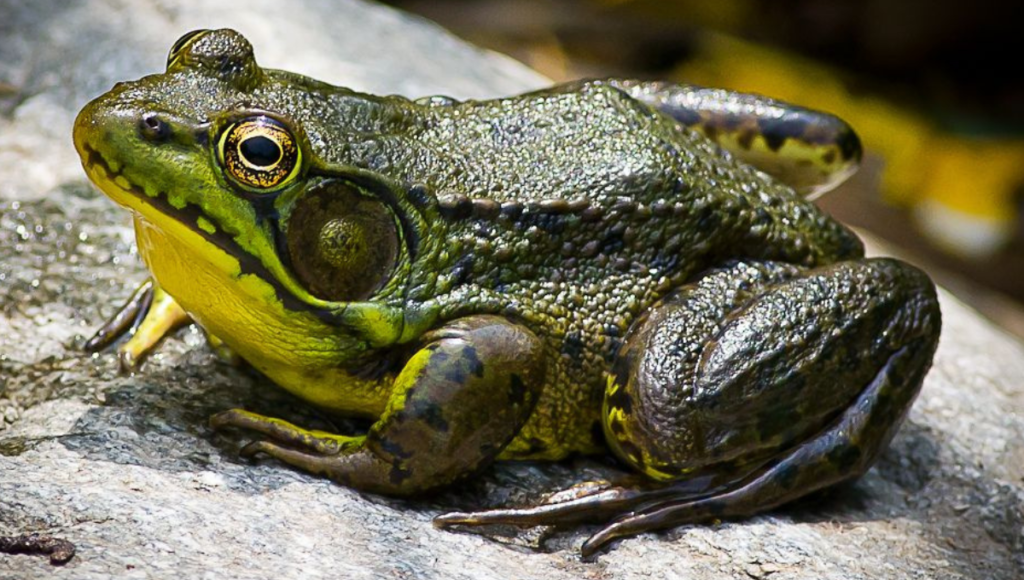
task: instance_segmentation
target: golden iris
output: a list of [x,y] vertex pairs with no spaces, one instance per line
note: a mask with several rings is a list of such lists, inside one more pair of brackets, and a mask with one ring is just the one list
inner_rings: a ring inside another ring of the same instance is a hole
[[246,188],[258,190],[269,190],[278,188],[290,182],[299,172],[301,152],[294,137],[284,124],[267,116],[257,116],[230,125],[222,134],[218,146],[219,158],[229,177]]

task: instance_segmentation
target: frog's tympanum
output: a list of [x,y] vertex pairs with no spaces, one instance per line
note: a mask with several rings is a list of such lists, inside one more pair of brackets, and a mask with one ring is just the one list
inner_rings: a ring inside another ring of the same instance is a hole
[[933,284],[921,271],[894,259],[865,259],[859,238],[803,198],[843,180],[859,163],[860,143],[847,125],[834,117],[760,97],[682,85],[612,80],[578,82],[504,99],[480,101],[369,95],[256,65],[251,45],[236,31],[189,32],[172,47],[165,72],[119,84],[80,111],[73,137],[90,180],[134,215],[138,249],[153,276],[87,346],[99,349],[134,328],[120,352],[130,366],[165,334],[189,319],[204,329],[216,347],[235,354],[287,390],[329,412],[373,420],[364,435],[338,435],[235,409],[212,417],[213,428],[237,427],[262,434],[242,454],[263,454],[360,490],[403,496],[427,492],[477,474],[495,460],[557,460],[572,454],[609,452],[643,477],[582,484],[530,507],[441,515],[439,526],[503,523],[528,526],[599,522],[608,524],[582,547],[587,555],[614,538],[696,521],[747,516],[862,474],[885,447],[915,399],[936,347],[941,319]]

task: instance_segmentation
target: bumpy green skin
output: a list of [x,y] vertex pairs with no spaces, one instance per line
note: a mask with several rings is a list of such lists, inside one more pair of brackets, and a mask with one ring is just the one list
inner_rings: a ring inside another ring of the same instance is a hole
[[[336,329],[338,362],[363,381],[337,388],[374,390],[381,418],[366,439],[323,436],[236,412],[221,415],[214,424],[242,426],[318,452],[325,459],[267,444],[251,448],[364,489],[403,494],[434,488],[478,470],[493,458],[561,458],[572,452],[598,452],[610,446],[622,460],[659,481],[702,480],[681,495],[736,486],[757,474],[770,473],[772,485],[731,499],[697,517],[756,511],[862,472],[890,437],[915,396],[937,341],[939,326],[934,288],[924,275],[895,261],[866,261],[856,236],[779,182],[733,159],[709,140],[628,94],[614,81],[580,82],[506,99],[482,102],[371,96],[255,65],[248,41],[232,31],[215,31],[181,44],[166,73],[119,85],[82,111],[75,136],[87,167],[99,163],[197,232],[195,210],[216,226],[206,237],[274,286],[287,309],[312,313]],[[393,211],[401,235],[398,263],[372,295],[327,303],[296,291],[269,272],[288,261],[275,237],[292,235],[284,225],[303,195],[337,178]],[[213,150],[219,128],[250,111],[265,111],[288,124],[304,147],[303,172],[295,183],[264,199],[235,187],[222,176]],[[106,120],[123,116],[126,126],[155,113],[171,126],[171,138],[135,137]],[[582,513],[612,518],[626,495],[583,506]],[[551,521],[521,511],[514,524],[585,520],[576,513]],[[686,521],[680,517],[652,522],[631,532]],[[833,426],[860,429],[838,442]],[[772,472],[796,452],[802,464]],[[472,427],[482,414],[494,414],[496,423]],[[445,523],[486,523],[463,514]],[[414,429],[395,436],[395,422],[406,421]],[[455,461],[437,458],[443,449],[454,450]],[[106,143],[117,143],[118,155],[101,151]]]

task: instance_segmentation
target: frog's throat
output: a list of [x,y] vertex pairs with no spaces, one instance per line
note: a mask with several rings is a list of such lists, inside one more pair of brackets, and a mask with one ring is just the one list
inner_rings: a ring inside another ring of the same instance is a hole
[[239,275],[254,275],[272,288],[283,307],[292,312],[308,312],[315,315],[328,325],[338,324],[339,311],[301,300],[284,284],[268,270],[261,260],[246,251],[197,206],[189,203],[179,208],[170,203],[166,194],[160,192],[150,195],[122,174],[113,170],[101,153],[87,144],[82,144],[86,157],[84,164],[88,176],[107,196],[120,205],[142,216],[148,221],[168,232],[177,232],[176,239],[191,246],[193,251],[200,255],[213,257],[216,253],[225,254],[237,262],[237,266],[231,265],[229,269],[238,271]]

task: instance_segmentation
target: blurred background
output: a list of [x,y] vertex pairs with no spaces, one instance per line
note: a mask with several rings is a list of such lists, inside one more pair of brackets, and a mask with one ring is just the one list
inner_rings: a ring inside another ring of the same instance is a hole
[[938,282],[1012,333],[1024,338],[1024,140],[1024,73],[1020,36],[1024,23],[1017,3],[994,0],[955,1],[947,0],[617,0],[391,0],[386,3],[429,18],[475,44],[510,55],[557,81],[608,76],[671,80],[759,93],[838,114],[856,127],[867,153],[862,170],[850,181],[816,202],[841,220],[866,231],[898,248],[902,257],[927,269]]

